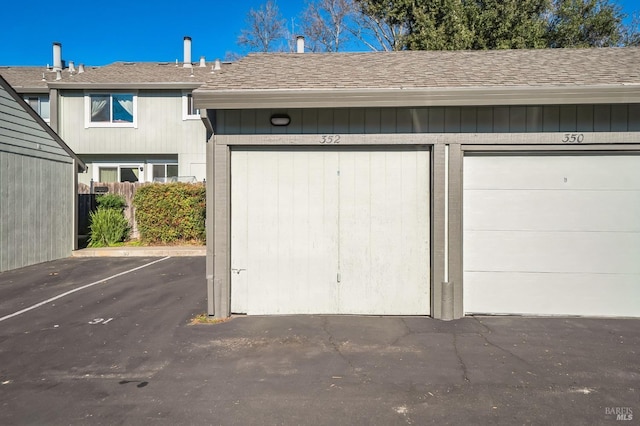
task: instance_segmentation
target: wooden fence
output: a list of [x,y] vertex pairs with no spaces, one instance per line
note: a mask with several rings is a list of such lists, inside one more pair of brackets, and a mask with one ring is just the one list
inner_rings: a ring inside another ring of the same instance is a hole
[[130,238],[138,238],[139,235],[135,218],[135,209],[133,205],[133,199],[138,188],[150,183],[115,182],[117,183],[93,183],[93,194],[91,193],[92,189],[89,185],[78,183],[79,211],[79,235],[88,235],[89,231],[89,213],[97,208],[95,203],[96,192],[122,195],[126,203],[124,214],[128,221],[131,228]]

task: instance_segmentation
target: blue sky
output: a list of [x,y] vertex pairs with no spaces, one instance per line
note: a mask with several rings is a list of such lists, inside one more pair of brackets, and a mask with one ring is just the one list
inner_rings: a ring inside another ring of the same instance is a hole
[[[89,65],[102,65],[116,61],[168,61],[183,60],[183,36],[192,36],[192,60],[196,61],[203,55],[207,60],[224,59],[227,52],[246,53],[235,42],[245,23],[246,15],[250,8],[258,8],[265,0],[222,1],[218,0],[183,2],[160,0],[153,2],[110,0],[108,9],[102,8],[103,2],[68,0],[55,1],[33,0],[28,2],[12,0],[3,4],[3,24],[0,28],[0,65],[45,65],[52,62],[52,42],[61,42],[63,59]],[[296,21],[305,4],[304,0],[276,0],[282,13],[290,24],[292,18]],[[640,9],[637,0],[618,0],[628,14]]]

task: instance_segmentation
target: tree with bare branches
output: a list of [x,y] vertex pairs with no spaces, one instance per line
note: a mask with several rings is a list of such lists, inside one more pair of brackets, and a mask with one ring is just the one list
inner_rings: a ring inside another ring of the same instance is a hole
[[308,42],[307,45],[310,50],[316,52],[320,51],[331,52],[335,52],[340,51],[342,47],[349,37],[348,26],[352,23],[355,12],[355,6],[353,0],[316,0],[308,3],[302,15],[302,24],[301,29]]
[[252,8],[247,15],[246,22],[247,27],[242,30],[237,42],[241,46],[246,47],[250,51],[266,52],[284,49],[283,41],[286,36],[286,20],[282,16],[276,2],[272,0],[267,0],[267,2],[260,6],[258,10]]

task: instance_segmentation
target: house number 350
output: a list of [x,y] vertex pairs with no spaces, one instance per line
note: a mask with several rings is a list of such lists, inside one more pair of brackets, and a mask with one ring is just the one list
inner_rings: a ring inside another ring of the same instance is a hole
[[341,139],[341,135],[322,135],[320,140],[320,144],[339,144]]
[[583,143],[584,141],[584,134],[580,133],[581,134],[576,134],[566,133],[563,138],[562,141],[564,143]]

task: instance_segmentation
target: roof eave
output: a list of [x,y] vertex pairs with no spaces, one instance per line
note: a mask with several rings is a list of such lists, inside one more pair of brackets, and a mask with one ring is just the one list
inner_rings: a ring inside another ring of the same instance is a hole
[[91,90],[128,90],[145,89],[154,90],[158,89],[162,90],[179,89],[196,89],[205,83],[201,81],[194,81],[192,82],[164,82],[120,83],[98,83],[76,82],[53,82],[49,83],[49,87],[55,89],[63,89],[72,90],[76,89]]
[[250,90],[224,90],[198,89],[194,91],[194,102],[196,107],[212,109],[252,109],[285,108],[398,107],[455,106],[539,105],[593,104],[614,103],[640,103],[640,84],[623,85],[581,86],[552,86],[445,88],[348,89]]
[[16,86],[12,86],[17,93],[24,94],[48,94],[49,92],[49,88],[45,86],[46,87],[38,87]]

